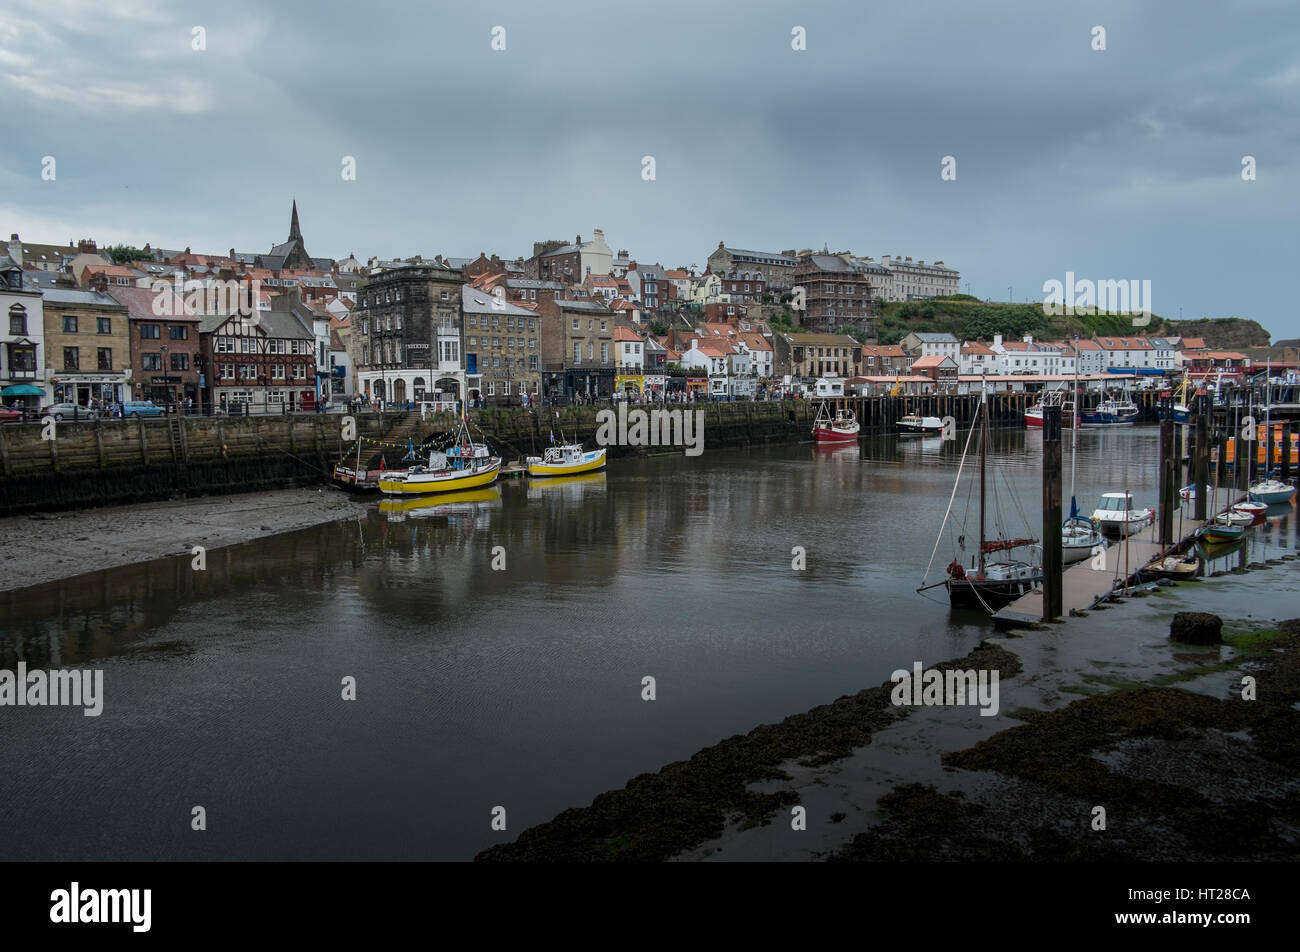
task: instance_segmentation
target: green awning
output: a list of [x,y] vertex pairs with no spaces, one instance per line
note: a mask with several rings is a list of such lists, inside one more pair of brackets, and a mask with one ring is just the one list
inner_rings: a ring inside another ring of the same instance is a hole
[[0,396],[8,397],[11,396],[45,396],[45,390],[30,384],[19,384],[9,386],[0,391]]

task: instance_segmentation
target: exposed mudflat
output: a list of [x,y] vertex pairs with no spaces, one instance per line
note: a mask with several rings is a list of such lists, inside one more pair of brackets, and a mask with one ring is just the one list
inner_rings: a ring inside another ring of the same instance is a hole
[[0,592],[191,551],[194,544],[209,548],[247,542],[269,534],[289,531],[345,518],[364,510],[364,503],[336,489],[311,487],[235,496],[216,496],[56,513],[38,513],[0,519]]

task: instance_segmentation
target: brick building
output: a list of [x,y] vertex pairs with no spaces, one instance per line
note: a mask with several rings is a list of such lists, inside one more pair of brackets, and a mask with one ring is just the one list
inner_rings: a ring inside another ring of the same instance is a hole
[[572,401],[575,397],[592,398],[608,398],[614,391],[616,364],[614,345],[615,312],[598,300],[552,300],[539,303],[538,311],[542,318],[541,333],[542,361],[542,397],[548,400]]
[[160,283],[157,289],[108,285],[107,294],[127,309],[131,364],[131,396],[127,399],[150,400],[159,405],[181,403],[188,397],[198,406],[206,406],[200,390],[200,374],[204,371],[199,330],[200,319],[171,288]]
[[876,312],[872,299],[872,290],[867,274],[840,255],[824,254],[809,254],[801,257],[794,271],[795,287],[804,287],[806,309],[801,318],[804,327],[813,332],[829,333],[846,326],[866,330],[873,323]]

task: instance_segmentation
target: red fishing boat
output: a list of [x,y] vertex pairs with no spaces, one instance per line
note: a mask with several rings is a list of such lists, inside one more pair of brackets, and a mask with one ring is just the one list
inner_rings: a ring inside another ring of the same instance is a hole
[[1061,406],[1061,423],[1064,428],[1071,429],[1074,425],[1074,399],[1067,391],[1059,390],[1043,392],[1038,402],[1026,409],[1025,414],[1025,425],[1032,428],[1039,428],[1043,427],[1044,408],[1051,406]]
[[860,432],[860,426],[853,412],[845,409],[837,410],[832,418],[827,404],[822,404],[814,421],[813,438],[817,443],[843,443],[856,442]]

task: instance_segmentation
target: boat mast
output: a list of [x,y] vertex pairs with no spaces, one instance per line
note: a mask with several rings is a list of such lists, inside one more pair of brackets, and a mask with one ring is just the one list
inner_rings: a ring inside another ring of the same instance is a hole
[[1075,368],[1073,385],[1071,426],[1072,432],[1071,459],[1071,512],[1072,516],[1077,505],[1075,497],[1075,488],[1077,445],[1077,439],[1079,416],[1078,371],[1079,354],[1078,349],[1079,337],[1077,332],[1074,337]]
[[985,383],[981,395],[980,416],[981,420],[980,441],[980,537],[978,563],[978,576],[983,577],[985,573],[985,553],[984,549],[985,533],[986,491],[986,451],[987,429],[987,388]]
[[1265,438],[1266,444],[1263,479],[1270,479],[1273,466],[1273,432],[1271,426],[1271,358],[1266,361],[1266,374],[1264,383],[1265,391]]

